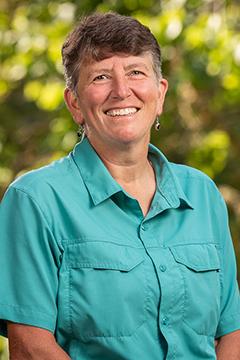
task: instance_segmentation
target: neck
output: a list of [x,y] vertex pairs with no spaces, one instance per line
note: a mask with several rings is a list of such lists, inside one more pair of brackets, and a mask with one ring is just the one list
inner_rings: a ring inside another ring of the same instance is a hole
[[103,162],[113,177],[122,187],[126,192],[138,201],[144,216],[146,215],[149,210],[150,205],[156,189],[156,185],[155,174],[151,164],[148,159],[148,141],[143,145],[139,146],[136,144],[133,146],[125,146],[121,149],[117,149],[113,146],[109,149],[100,147],[99,149],[95,144],[92,144],[96,151],[97,151]]
[[105,145],[106,146],[98,146],[98,144],[90,142],[113,177],[114,179],[122,185],[124,183],[128,184],[133,183],[143,178],[150,165],[148,159],[148,150],[149,139],[145,143],[140,145],[136,144],[132,145],[126,144],[124,146],[116,148],[114,145],[109,148]]

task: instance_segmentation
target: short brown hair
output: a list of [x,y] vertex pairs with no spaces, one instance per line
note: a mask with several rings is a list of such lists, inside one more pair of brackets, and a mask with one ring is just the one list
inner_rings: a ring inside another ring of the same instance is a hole
[[157,41],[149,29],[149,28],[143,25],[137,20],[129,16],[125,16],[112,12],[106,13],[95,13],[82,19],[68,36],[62,47],[62,57],[64,68],[64,73],[67,86],[75,92],[79,77],[80,65],[87,60],[99,61],[109,57],[113,54],[118,53],[123,53],[137,56],[145,52],[151,53],[153,61],[153,68],[157,78],[161,77],[161,52]]

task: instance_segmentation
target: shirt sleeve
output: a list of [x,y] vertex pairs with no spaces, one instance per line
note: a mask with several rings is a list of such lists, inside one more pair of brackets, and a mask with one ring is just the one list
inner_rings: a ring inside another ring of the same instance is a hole
[[30,196],[25,191],[10,187],[6,193],[0,206],[0,267],[1,271],[0,276],[0,334],[7,336],[7,331],[6,320],[10,321],[34,326],[44,328],[54,333],[56,323],[57,313],[58,269],[61,255],[61,251],[56,242],[50,229],[46,219],[37,202]]
[[221,203],[221,209],[219,212],[219,222],[221,229],[221,233],[222,243],[220,248],[221,256],[222,267],[220,276],[221,276],[222,295],[221,302],[221,315],[218,327],[217,329],[216,338],[220,337],[236,330],[240,329],[240,304],[239,289],[237,281],[237,277],[236,260],[232,241],[229,228],[228,222],[228,218],[227,209],[224,201],[221,196],[220,205]]

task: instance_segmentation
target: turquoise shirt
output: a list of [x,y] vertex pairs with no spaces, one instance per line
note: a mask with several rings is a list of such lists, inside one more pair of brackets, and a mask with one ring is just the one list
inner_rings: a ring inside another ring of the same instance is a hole
[[226,207],[222,198],[213,182],[201,172],[185,166],[169,163],[156,147],[149,145],[149,157],[155,169],[157,184],[157,189],[148,214],[145,218],[137,201],[126,193],[112,177],[86,138],[70,155],[43,168],[31,172],[17,179],[8,189],[1,204],[0,223],[0,305],[1,333],[6,335],[6,320],[40,327],[53,332],[60,346],[75,360],[164,360],[215,360],[214,339],[240,328],[240,307],[234,253],[228,227]]

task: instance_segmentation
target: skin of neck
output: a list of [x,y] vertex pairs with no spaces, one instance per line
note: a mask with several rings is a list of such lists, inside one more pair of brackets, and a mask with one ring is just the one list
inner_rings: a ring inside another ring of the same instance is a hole
[[148,158],[148,149],[150,137],[150,131],[141,141],[133,143],[123,144],[119,146],[110,145],[109,143],[104,145],[93,142],[89,139],[90,142],[100,157],[112,176],[128,194],[137,200],[141,208],[142,213],[144,217],[147,215],[154,195],[156,190],[156,180],[154,170]]
[[138,143],[125,144],[117,147],[113,145],[110,148],[107,144],[101,145],[96,142],[91,141],[91,136],[89,140],[92,145],[100,157],[104,164],[115,180],[121,184],[136,184],[140,181],[145,179],[151,170],[151,166],[148,160],[148,147],[150,139],[150,135],[144,139],[144,142]]

